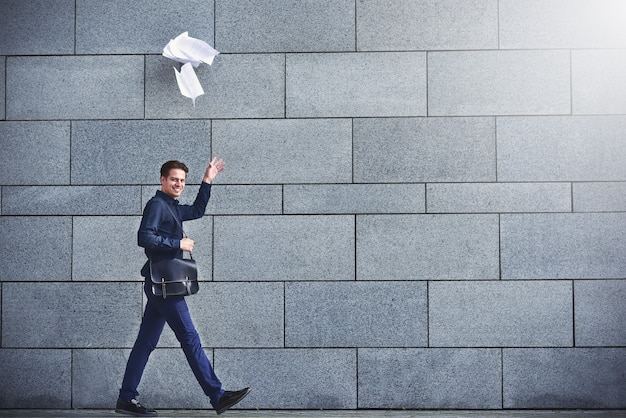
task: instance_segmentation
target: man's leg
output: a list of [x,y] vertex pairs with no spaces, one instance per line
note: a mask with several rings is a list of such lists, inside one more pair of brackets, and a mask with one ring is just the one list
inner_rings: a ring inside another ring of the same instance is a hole
[[121,401],[128,402],[138,396],[137,388],[139,384],[148,359],[151,353],[156,347],[165,324],[165,320],[160,313],[149,300],[146,306],[138,335],[128,360],[119,396]]
[[[214,372],[213,368],[202,347],[199,336],[192,321],[185,299],[182,297],[172,297],[174,298],[160,299],[155,305],[174,332],[186,356],[188,362],[197,380],[205,393],[210,399],[212,405],[216,406],[219,402],[224,392],[220,381]],[[159,298],[149,294],[149,300]]]

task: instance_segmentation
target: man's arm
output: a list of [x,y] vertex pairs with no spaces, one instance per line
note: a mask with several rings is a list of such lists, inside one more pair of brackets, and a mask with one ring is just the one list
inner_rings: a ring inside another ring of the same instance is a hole
[[182,221],[197,219],[201,218],[204,214],[210,197],[211,185],[212,182],[219,173],[224,170],[225,166],[223,160],[214,157],[205,171],[203,180],[193,205],[179,205]]
[[[159,226],[164,213],[168,209],[164,207],[164,203],[153,200],[146,205],[138,232],[138,245],[146,249],[166,251],[176,250],[180,248],[180,239],[170,238],[159,234]],[[171,216],[168,211],[167,216]]]

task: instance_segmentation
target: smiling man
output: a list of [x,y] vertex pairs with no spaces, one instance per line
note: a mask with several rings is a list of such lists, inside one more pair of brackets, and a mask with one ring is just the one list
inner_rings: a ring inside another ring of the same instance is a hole
[[182,193],[185,187],[188,170],[186,165],[178,161],[167,161],[161,168],[161,190],[146,204],[138,233],[138,245],[144,248],[148,259],[140,272],[145,279],[144,290],[147,296],[147,302],[137,338],[128,360],[115,412],[135,416],[157,416],[156,411],[146,408],[136,400],[138,394],[137,389],[150,354],[156,347],[165,323],[171,327],[180,343],[189,364],[200,385],[219,415],[241,401],[249,392],[249,387],[236,391],[223,391],[222,386],[201,346],[200,339],[191,318],[184,296],[170,296],[166,298],[153,295],[150,276],[150,261],[156,261],[183,257],[183,251],[192,252],[194,248],[194,241],[183,236],[182,222],[203,217],[210,195],[212,181],[224,168],[224,161],[213,158],[206,170],[196,198],[192,205],[180,205],[177,199]]

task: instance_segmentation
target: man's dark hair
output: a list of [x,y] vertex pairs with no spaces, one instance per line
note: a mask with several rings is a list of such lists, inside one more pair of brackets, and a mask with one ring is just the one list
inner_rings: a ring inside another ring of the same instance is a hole
[[170,160],[163,164],[161,168],[161,176],[166,178],[169,176],[170,170],[175,169],[181,169],[187,174],[189,171],[188,167],[183,163],[179,161],[175,160]]

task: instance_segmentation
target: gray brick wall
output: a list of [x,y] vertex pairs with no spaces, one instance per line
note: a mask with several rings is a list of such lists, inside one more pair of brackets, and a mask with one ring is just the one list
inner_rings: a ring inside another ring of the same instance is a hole
[[[228,166],[215,183],[205,217],[185,227],[194,240],[203,283],[200,293],[188,299],[205,350],[228,389],[248,384],[255,388],[241,408],[301,409],[412,408],[471,409],[626,408],[626,107],[626,7],[610,0],[192,0],[0,0],[0,270],[0,408],[112,408],[145,303],[139,271],[145,258],[135,239],[143,207],[159,186],[158,166],[168,159],[183,159],[191,169],[183,202],[191,202],[211,155],[223,156]],[[210,408],[170,330],[166,329],[140,383],[143,401],[158,408]],[[205,91],[194,106],[177,91],[172,62],[160,55],[165,43],[185,30],[221,51],[213,65],[196,69]]]

